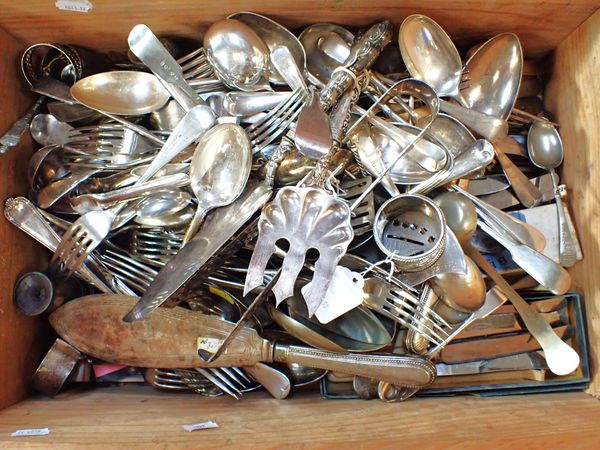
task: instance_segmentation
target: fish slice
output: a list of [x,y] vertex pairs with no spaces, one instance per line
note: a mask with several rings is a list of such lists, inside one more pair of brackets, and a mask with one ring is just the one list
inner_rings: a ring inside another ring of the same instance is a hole
[[234,367],[252,366],[258,362],[273,362],[292,363],[355,375],[375,377],[399,385],[417,387],[428,385],[435,380],[435,366],[428,360],[417,357],[373,354],[365,355],[329,352],[306,347],[274,344],[260,337],[254,329],[242,328],[216,363],[207,363],[198,354],[199,342],[214,342],[217,346],[234,325],[213,316],[208,316],[178,307],[170,309],[160,308],[144,321],[128,323],[121,320],[122,316],[132,308],[138,298],[119,295],[103,294],[83,297],[65,304],[50,316],[50,323],[60,336],[79,350],[91,356],[109,362],[141,367],[181,368]]

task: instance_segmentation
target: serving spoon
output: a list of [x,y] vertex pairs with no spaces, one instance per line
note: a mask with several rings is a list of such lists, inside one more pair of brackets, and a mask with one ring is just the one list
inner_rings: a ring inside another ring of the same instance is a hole
[[71,95],[79,102],[93,109],[119,115],[141,115],[151,113],[159,110],[166,105],[170,98],[169,93],[155,75],[146,72],[124,71],[115,71],[91,75],[76,82],[71,88]]

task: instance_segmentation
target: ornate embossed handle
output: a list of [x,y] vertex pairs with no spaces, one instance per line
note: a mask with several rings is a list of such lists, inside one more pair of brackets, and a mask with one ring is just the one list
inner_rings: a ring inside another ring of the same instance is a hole
[[410,356],[380,355],[369,354],[369,355],[330,352],[306,347],[275,345],[273,352],[273,361],[285,363],[296,363],[306,366],[341,372],[353,375],[379,379],[401,386],[414,387],[422,387],[431,384],[435,379],[436,375],[435,366],[428,360],[423,358]]
[[[346,61],[345,68],[356,76],[362,71],[370,67],[383,49],[391,40],[392,34],[392,27],[390,21],[385,21],[376,24],[369,28],[366,33],[356,40],[351,49],[350,55]],[[330,80],[320,93],[320,100],[321,104],[325,110],[329,109],[336,103],[339,98],[354,82],[354,77],[343,69],[334,73]]]
[[557,209],[559,233],[559,259],[561,264],[565,267],[570,267],[583,258],[581,248],[577,236],[575,228],[566,206],[563,202],[561,196],[560,186],[557,186],[556,179],[556,174],[553,169],[550,173],[554,189],[555,195],[554,194]]

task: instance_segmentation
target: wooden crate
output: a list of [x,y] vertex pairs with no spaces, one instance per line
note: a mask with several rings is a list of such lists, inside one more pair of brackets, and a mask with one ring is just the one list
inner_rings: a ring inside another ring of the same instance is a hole
[[[43,267],[48,253],[4,219],[0,223],[0,409],[0,448],[25,445],[38,448],[81,448],[89,446],[160,447],[227,446],[338,445],[426,447],[437,446],[468,448],[495,447],[596,447],[600,439],[600,406],[594,398],[599,395],[598,346],[600,331],[597,276],[600,217],[598,164],[595,158],[600,155],[600,99],[600,22],[599,1],[585,0],[457,1],[375,0],[306,0],[288,3],[274,0],[225,1],[159,0],[91,0],[94,9],[87,13],[59,11],[52,0],[0,1],[0,134],[31,104],[33,97],[25,90],[17,62],[21,52],[31,42],[77,43],[102,50],[125,48],[128,31],[137,23],[146,23],[158,34],[182,35],[198,39],[209,24],[233,12],[247,10],[265,14],[294,29],[320,20],[361,27],[384,17],[398,25],[409,13],[424,13],[439,22],[462,48],[504,31],[518,33],[528,58],[547,58],[551,76],[546,95],[547,106],[560,124],[566,154],[561,176],[569,187],[570,199],[586,260],[571,269],[575,288],[585,294],[593,377],[588,392],[494,398],[413,399],[404,404],[387,404],[377,401],[324,401],[315,393],[302,393],[284,401],[274,401],[265,394],[251,394],[238,403],[230,398],[208,399],[190,395],[170,395],[142,387],[114,388],[66,392],[53,400],[29,396],[28,380],[52,340],[44,319],[16,315],[12,303],[12,287],[19,273]],[[26,139],[21,146],[0,157],[0,199],[26,193],[26,162],[31,154],[31,143]],[[51,427],[51,435],[34,438],[10,438],[10,432],[29,427]],[[212,419],[222,428],[186,434],[180,425]]]

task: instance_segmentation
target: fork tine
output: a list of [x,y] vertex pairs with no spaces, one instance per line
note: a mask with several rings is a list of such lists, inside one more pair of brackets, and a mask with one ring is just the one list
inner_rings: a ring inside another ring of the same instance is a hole
[[219,379],[213,376],[208,370],[201,368],[194,369],[197,371],[218,387],[231,396],[238,400],[240,399],[241,393],[237,393],[229,388],[227,384],[222,383]]
[[[436,329],[439,332],[446,337],[449,335],[442,327],[429,317],[425,316],[418,308],[424,305],[419,304],[415,305],[389,298],[387,300],[389,304],[393,304],[400,311],[406,312],[409,316],[411,318],[420,325],[426,328],[432,332]],[[433,329],[426,324],[427,321],[432,324]]]
[[229,368],[235,372],[246,381],[249,383],[252,383],[252,381],[246,374],[244,370],[238,367]]
[[418,328],[413,325],[410,320],[408,321],[390,311],[389,309],[383,308],[377,311],[403,326],[415,332],[429,341],[437,345],[441,345],[443,342],[443,340],[433,337],[425,333],[424,330]]
[[[417,329],[413,322],[415,319],[414,315],[411,314],[399,307],[390,302],[388,302],[387,306],[391,312],[395,312],[395,313],[399,314],[407,319],[411,325],[410,328],[416,331],[420,334],[427,336],[422,330]],[[438,335],[435,331],[425,324],[419,320],[419,326],[425,329],[429,333],[432,335],[428,338],[434,337],[441,342],[445,339]]]
[[287,128],[299,115],[302,109],[303,101],[301,97],[297,97],[295,101],[287,108],[281,112],[281,115],[274,117],[259,127],[253,132],[251,141],[254,147],[264,147],[269,144],[284,132]]
[[82,239],[80,247],[78,249],[78,256],[75,258],[71,258],[71,262],[69,267],[68,276],[70,276],[74,273],[77,268],[81,266],[94,248],[94,241],[86,236]]
[[[453,327],[444,319],[436,312],[428,306],[421,304],[421,305],[425,311],[433,317],[437,321],[442,323],[446,328],[452,329]],[[412,298],[409,294],[403,295],[398,295],[403,291],[399,291],[395,289],[390,289],[389,293],[389,297],[404,299],[416,304],[420,304],[419,298]]]
[[236,385],[236,381],[239,385],[239,381],[235,376],[233,380],[229,378],[229,373],[224,370],[226,368],[209,368],[210,372],[226,384],[238,394],[241,395],[237,386]]
[[[242,390],[246,387],[245,383],[238,378],[239,375],[242,378],[246,378],[244,374],[240,371],[235,371],[231,368],[223,367],[224,368],[216,369],[216,370],[224,372],[228,377],[234,381],[239,385]],[[250,382],[250,379],[246,381]]]

